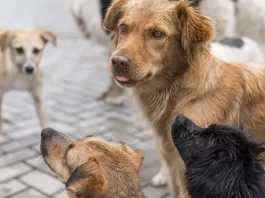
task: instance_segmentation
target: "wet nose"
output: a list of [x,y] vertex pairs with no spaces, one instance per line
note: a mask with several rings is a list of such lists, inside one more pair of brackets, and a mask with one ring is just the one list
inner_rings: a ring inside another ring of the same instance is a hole
[[130,59],[124,56],[114,56],[112,59],[112,65],[114,69],[123,69],[121,68],[125,69],[129,67],[130,67],[131,63]]
[[178,115],[175,122],[176,122],[176,124],[180,126],[181,125],[185,125],[188,121],[189,123],[189,119],[185,116],[182,114],[180,115]]
[[57,133],[54,129],[50,128],[46,128],[42,130],[41,135],[42,138],[46,138],[51,137],[57,134]]
[[27,74],[32,74],[34,70],[34,68],[32,67],[26,67],[25,70]]

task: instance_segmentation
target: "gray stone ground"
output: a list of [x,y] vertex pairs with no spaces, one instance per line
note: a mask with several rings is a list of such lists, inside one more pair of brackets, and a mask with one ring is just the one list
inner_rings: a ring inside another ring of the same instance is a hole
[[[152,135],[145,122],[138,114],[136,109],[132,106],[128,95],[128,104],[124,107],[113,107],[93,99],[108,86],[108,76],[106,66],[107,54],[102,48],[82,39],[77,31],[72,19],[65,8],[65,1],[51,0],[0,0],[0,24],[15,27],[49,28],[59,33],[58,48],[48,45],[45,56],[45,69],[46,73],[45,84],[45,95],[50,121],[50,126],[77,138],[81,138],[91,133],[111,141],[124,141],[137,148],[144,150],[146,154],[144,165],[141,174],[142,187],[147,198],[156,198],[169,197],[167,188],[154,189],[148,183],[153,175],[159,168],[159,163]],[[66,198],[63,185],[44,164],[39,154],[40,128],[31,100],[28,94],[24,92],[10,92],[5,95],[3,109],[11,116],[12,124],[4,124],[5,141],[0,145],[0,198]]]

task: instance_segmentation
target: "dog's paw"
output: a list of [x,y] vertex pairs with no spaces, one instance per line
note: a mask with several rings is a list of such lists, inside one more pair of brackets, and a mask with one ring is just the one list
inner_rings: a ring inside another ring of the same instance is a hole
[[150,182],[153,187],[162,187],[166,185],[167,183],[167,178],[168,180],[166,173],[165,175],[164,171],[159,171],[159,173],[158,173],[152,178],[151,182]]

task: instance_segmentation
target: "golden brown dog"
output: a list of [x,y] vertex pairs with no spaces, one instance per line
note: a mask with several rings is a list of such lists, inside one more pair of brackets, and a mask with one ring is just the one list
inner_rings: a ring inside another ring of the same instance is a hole
[[[259,139],[265,140],[265,67],[260,67],[253,65],[237,65],[225,63],[210,55],[207,46],[215,32],[213,21],[188,4],[187,1],[149,0],[114,0],[107,13],[104,24],[106,28],[114,33],[114,42],[116,47],[110,59],[110,69],[111,73],[118,83],[124,87],[132,87],[137,102],[141,110],[154,129],[159,150],[169,171],[170,179],[170,186],[172,197],[188,197],[183,176],[184,164],[173,144],[170,135],[170,128],[176,115],[184,114],[201,127],[207,127],[213,123],[220,123],[230,125],[237,125],[244,124],[246,129]],[[166,182],[162,172],[155,179],[155,184],[160,184]]]
[[57,37],[55,33],[49,30],[13,29],[0,28],[0,33],[0,133],[1,131],[1,125],[2,117],[1,104],[4,93],[11,90],[24,90],[28,91],[31,95],[33,99],[40,122],[41,126],[44,128],[48,126],[48,120],[42,94],[43,88],[43,73],[42,62],[44,50],[45,47],[48,42],[52,42],[55,46]]
[[139,173],[143,160],[144,156],[142,152],[136,151],[123,143],[119,144],[113,144],[98,138],[92,137],[88,137],[80,141],[73,140],[66,136],[49,128],[42,130],[41,149],[42,155],[45,161],[52,171],[58,175],[66,185],[67,192],[70,198],[143,198],[144,196],[140,188]]

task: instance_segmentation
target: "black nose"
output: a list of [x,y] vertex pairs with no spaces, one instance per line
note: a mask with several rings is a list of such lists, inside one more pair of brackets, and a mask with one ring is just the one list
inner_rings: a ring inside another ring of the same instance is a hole
[[54,129],[50,128],[46,128],[42,130],[41,135],[42,138],[46,138],[51,137],[57,134],[57,133]]
[[27,74],[32,74],[34,70],[34,68],[32,67],[26,67],[25,70]]
[[179,125],[185,125],[189,120],[187,117],[182,114],[178,115],[175,122]]
[[129,67],[130,67],[131,63],[130,59],[124,56],[114,56],[112,59],[112,65],[114,68],[115,69],[125,69]]

